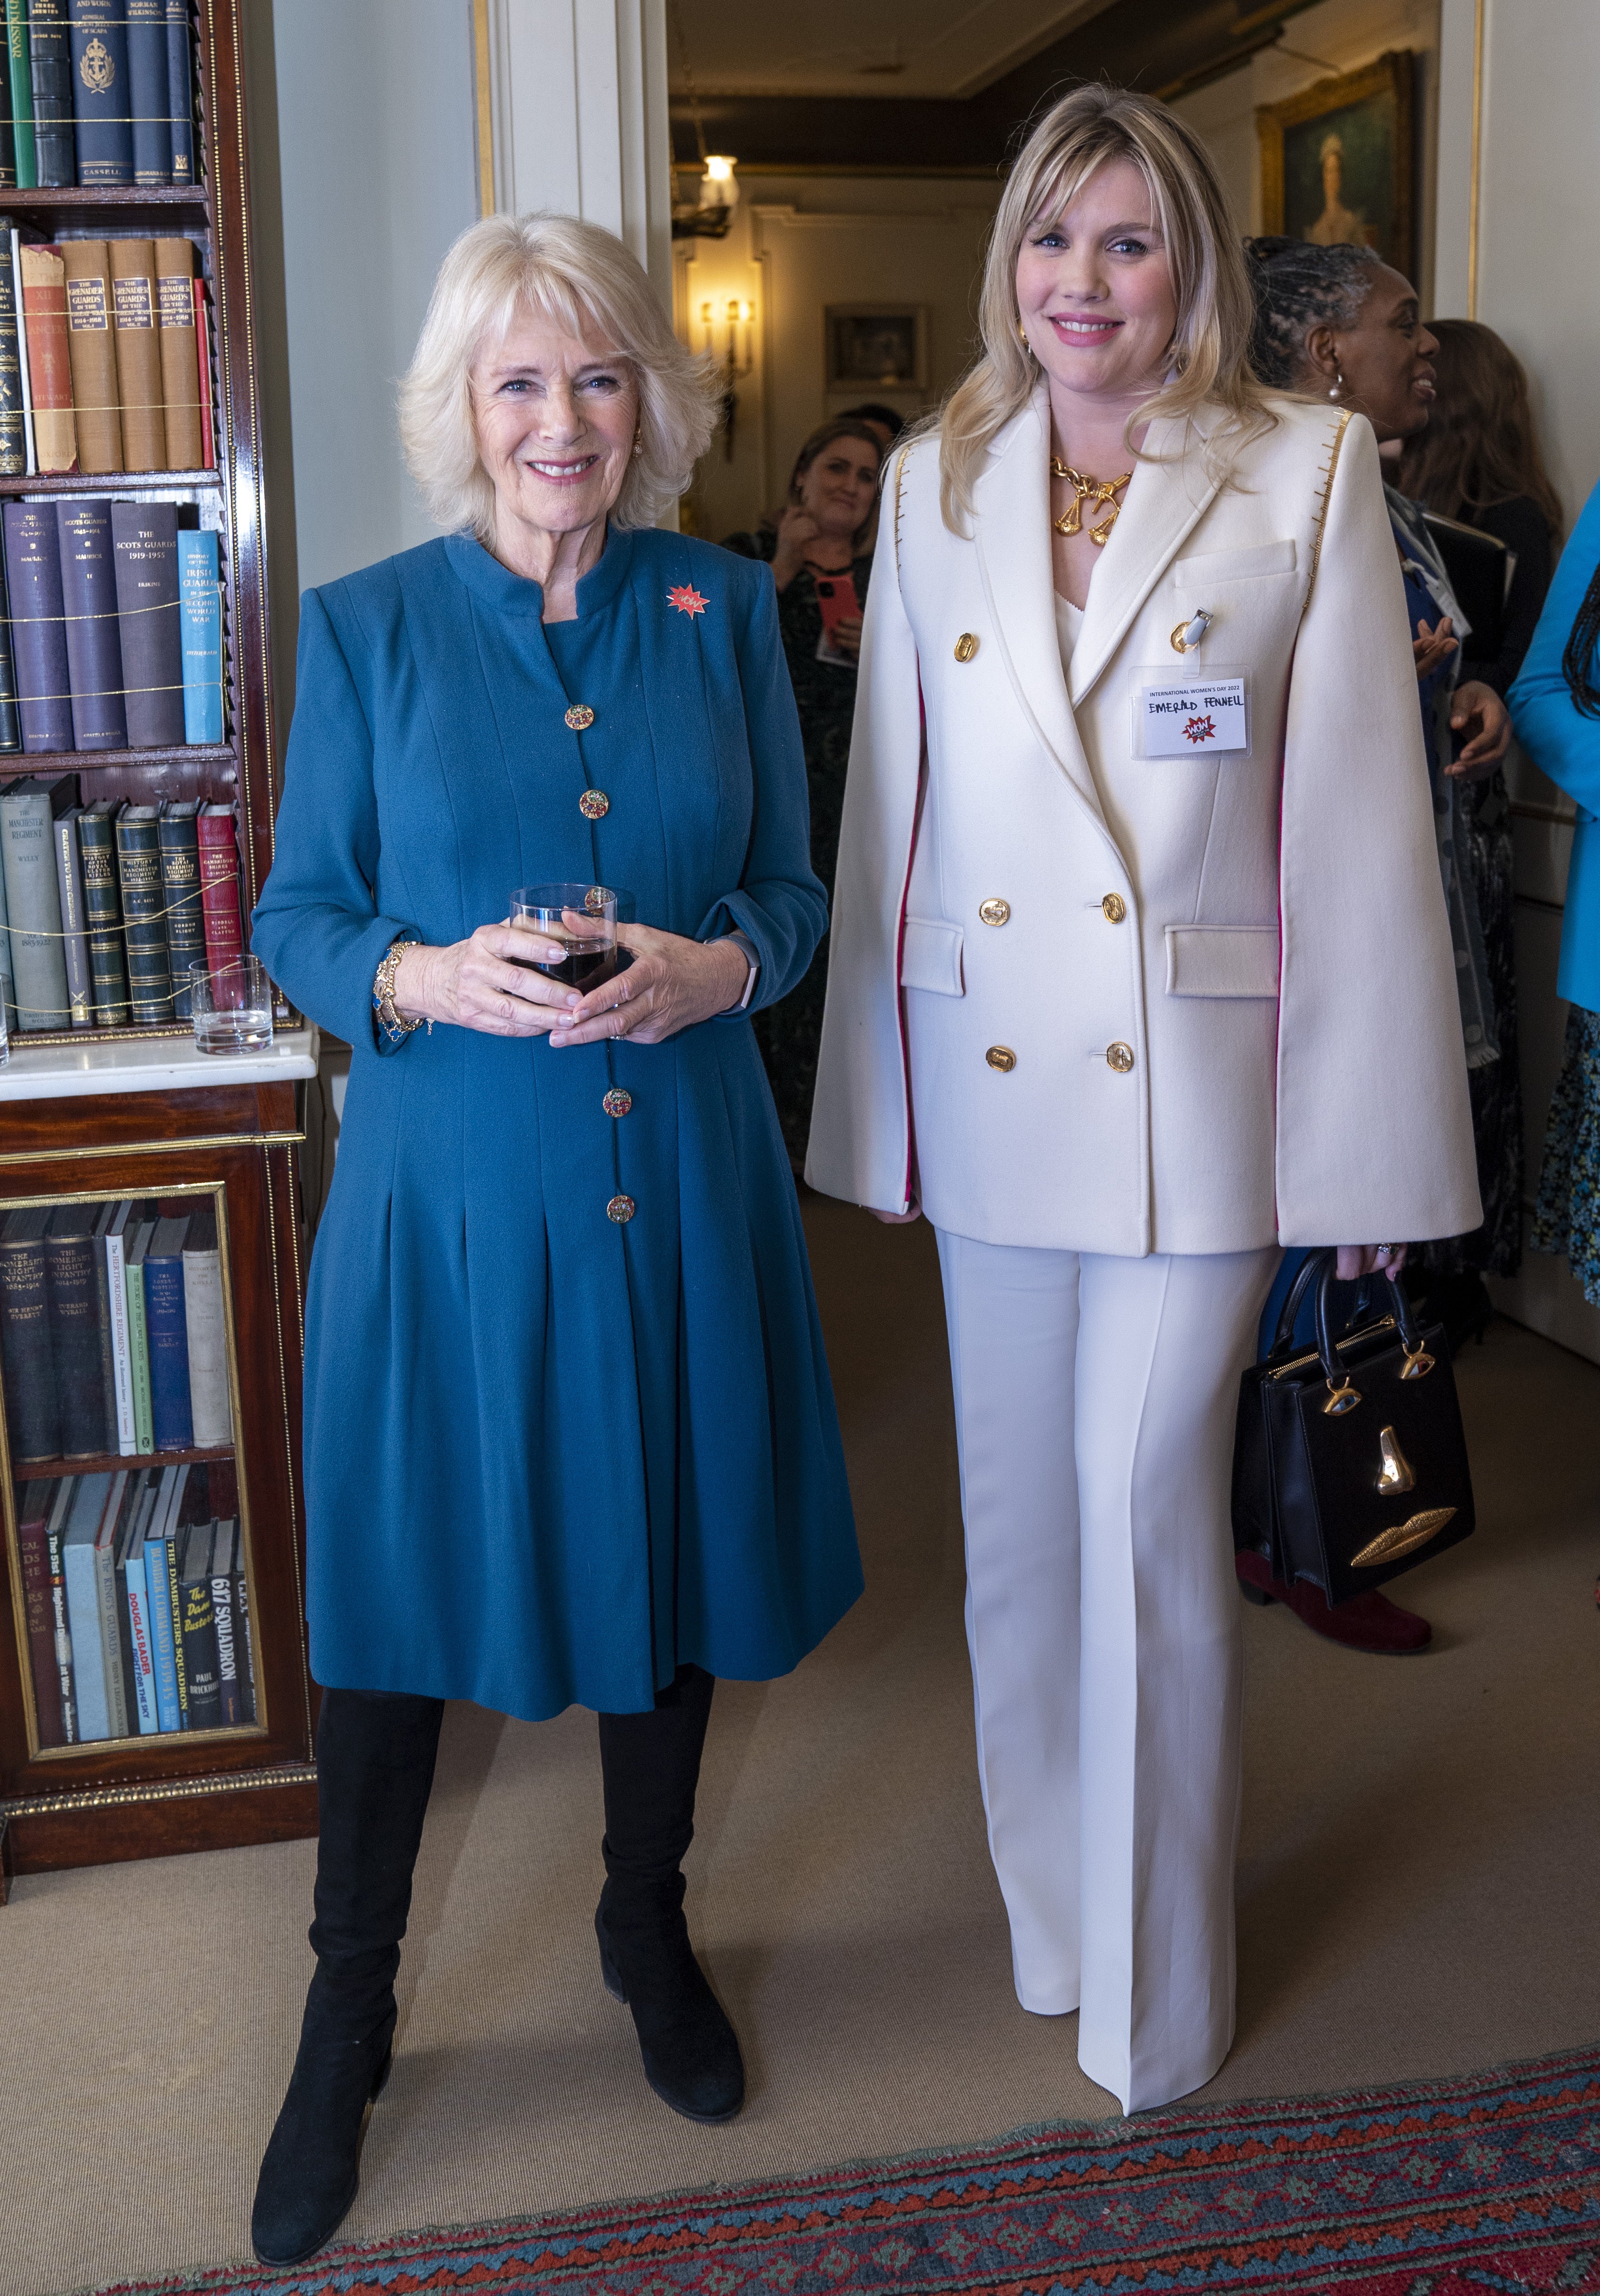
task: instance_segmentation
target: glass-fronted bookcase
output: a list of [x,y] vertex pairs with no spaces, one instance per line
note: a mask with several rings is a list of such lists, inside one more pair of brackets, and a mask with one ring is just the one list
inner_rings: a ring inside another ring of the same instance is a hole
[[[30,717],[23,658],[0,711],[0,793],[15,809],[21,788],[67,838],[55,855],[62,915],[0,914],[12,983],[12,1046],[0,1081],[0,1903],[10,1874],[314,1833],[313,1700],[306,1659],[299,1462],[303,1277],[297,1167],[299,1094],[316,1072],[316,1036],[278,999],[271,1047],[221,1059],[198,1054],[178,999],[147,1013],[125,1001],[147,963],[180,981],[180,931],[243,932],[272,857],[275,779],[266,519],[241,0],[187,0],[186,47],[166,13],[171,119],[192,112],[193,168],[180,168],[175,124],[169,175],[86,168],[81,115],[77,165],[6,179],[0,138],[0,207],[24,282],[21,368],[0,340],[0,506],[61,536],[116,522],[131,504],[211,571],[209,597],[181,596],[209,631],[204,719],[164,734],[140,721],[133,699],[167,692],[129,662],[139,599],[119,610],[127,734],[78,718],[106,681],[71,668],[76,605],[65,605],[72,713]],[[89,904],[92,824],[115,819],[121,914]],[[119,835],[126,819],[176,856],[153,911]],[[69,995],[31,993],[17,965],[63,940]],[[62,324],[70,357],[18,417],[15,391]],[[37,647],[48,611],[12,601],[12,635]],[[201,906],[181,866],[191,832],[200,849]],[[106,447],[111,382],[122,408],[119,447]],[[75,934],[91,990],[74,987]]]

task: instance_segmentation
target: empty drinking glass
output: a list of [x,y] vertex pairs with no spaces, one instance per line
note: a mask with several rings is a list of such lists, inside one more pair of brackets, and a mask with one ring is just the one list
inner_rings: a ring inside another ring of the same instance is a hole
[[263,963],[255,955],[246,955],[223,965],[193,964],[189,968],[193,1036],[198,1052],[222,1054],[259,1051],[270,1046],[273,1036],[273,991]]

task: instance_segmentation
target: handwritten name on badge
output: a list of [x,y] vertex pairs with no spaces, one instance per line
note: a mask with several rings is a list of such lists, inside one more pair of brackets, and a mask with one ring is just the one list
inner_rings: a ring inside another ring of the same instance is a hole
[[1249,745],[1244,679],[1241,677],[1148,686],[1142,694],[1144,754],[1152,758],[1187,756],[1211,750],[1244,750]]

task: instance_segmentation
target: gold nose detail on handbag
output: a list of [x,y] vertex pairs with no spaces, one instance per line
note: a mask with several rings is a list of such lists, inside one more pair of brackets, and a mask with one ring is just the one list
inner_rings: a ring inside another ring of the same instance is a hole
[[1384,1495],[1401,1495],[1414,1488],[1415,1481],[1415,1472],[1402,1450],[1393,1428],[1390,1426],[1381,1430],[1380,1439],[1383,1463],[1376,1487]]
[[1396,1559],[1427,1542],[1450,1521],[1457,1510],[1452,1506],[1423,1511],[1408,1518],[1405,1523],[1383,1530],[1351,1558],[1353,1567],[1372,1567]]

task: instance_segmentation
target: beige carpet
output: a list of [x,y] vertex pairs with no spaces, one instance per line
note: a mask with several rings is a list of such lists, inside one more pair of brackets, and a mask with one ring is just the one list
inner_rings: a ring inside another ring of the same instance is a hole
[[[403,1977],[401,2055],[372,2130],[351,2237],[968,2142],[1044,2119],[1116,2110],[1075,2068],[1075,2021],[1034,2019],[1017,2009],[973,1775],[953,1444],[932,1238],[813,1200],[807,1207],[868,1569],[866,1599],[793,1679],[718,1693],[691,1873],[691,1918],[747,2046],[751,2102],[731,2128],[702,2130],[672,2118],[644,2087],[628,2018],[601,1989],[589,1922],[598,1883],[599,1796],[590,1717],[530,1728],[466,1708],[450,1713]],[[1207,2097],[1268,2094],[1445,2075],[1600,2035],[1596,1668],[1599,1371],[1504,1323],[1462,1369],[1481,1507],[1479,1536],[1404,1582],[1437,1625],[1433,1652],[1406,1662],[1353,1657],[1316,1641],[1282,1611],[1248,1612],[1249,1773],[1240,1891],[1241,2011],[1237,2048]],[[312,1849],[308,1843],[22,1880],[0,1920],[0,2292],[32,2296],[243,2257],[254,2171],[291,2064],[304,1983]]]

